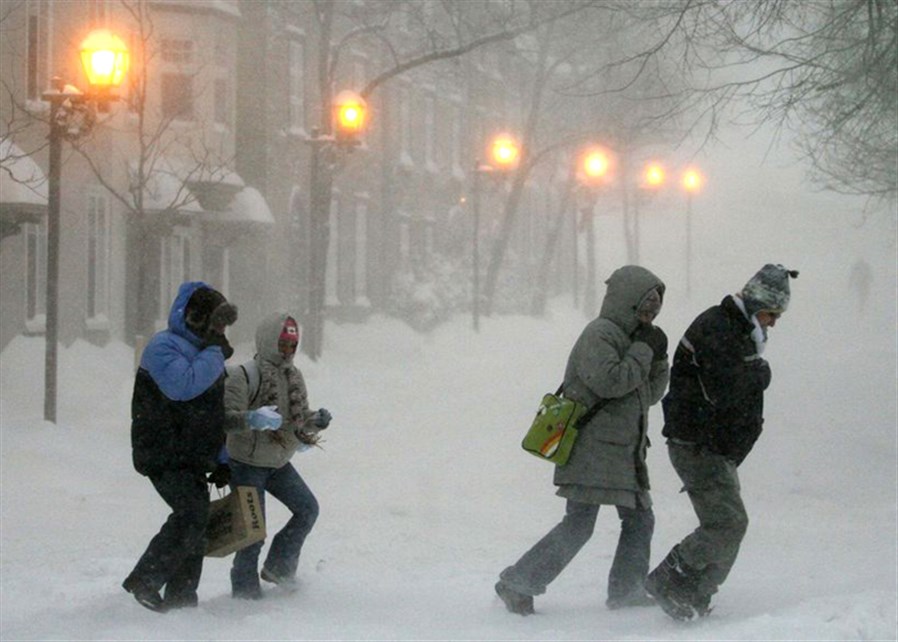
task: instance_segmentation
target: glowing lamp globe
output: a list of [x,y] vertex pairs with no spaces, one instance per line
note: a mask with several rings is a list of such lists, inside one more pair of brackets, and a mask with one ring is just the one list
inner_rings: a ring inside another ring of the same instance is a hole
[[129,52],[123,41],[117,36],[107,29],[98,29],[89,33],[81,44],[80,55],[83,68],[91,88],[101,91],[106,91],[119,86],[123,82],[129,66]]
[[499,134],[493,141],[491,151],[491,157],[493,163],[497,169],[509,169],[515,167],[519,159],[520,153],[520,149],[516,140],[508,134]]

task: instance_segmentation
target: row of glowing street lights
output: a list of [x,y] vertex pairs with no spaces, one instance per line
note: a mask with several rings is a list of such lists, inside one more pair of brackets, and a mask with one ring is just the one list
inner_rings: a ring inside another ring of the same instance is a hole
[[[45,419],[56,422],[56,376],[58,321],[58,302],[61,160],[61,145],[63,140],[86,134],[92,125],[95,111],[106,111],[110,102],[118,99],[112,92],[124,82],[129,66],[129,52],[123,41],[107,29],[98,29],[90,33],[81,44],[80,57],[90,87],[87,94],[55,77],[53,89],[42,94],[51,106],[49,144],[47,289],[45,379]],[[499,134],[490,141],[489,164],[475,163],[472,190],[474,217],[474,276],[473,313],[475,330],[479,325],[479,252],[480,178],[482,173],[490,172],[507,173],[517,167],[521,157],[521,148],[516,139],[508,134]],[[321,144],[334,143],[349,150],[359,144],[360,137],[367,127],[367,105],[355,91],[341,91],[333,97],[332,108],[333,136],[316,136],[311,142]],[[583,186],[596,187],[608,181],[613,171],[613,155],[601,147],[591,147],[581,155],[577,175]],[[664,169],[659,163],[648,163],[644,169],[642,187],[656,189],[662,186],[667,178]],[[691,216],[691,196],[701,188],[704,179],[697,169],[689,168],[683,172],[682,184],[689,195],[687,217]],[[79,131],[74,134],[70,122],[77,111],[89,116],[83,120]],[[687,237],[687,256],[691,251]]]
[[[474,222],[473,251],[473,295],[472,306],[473,328],[478,331],[480,313],[479,260],[480,174],[490,172],[509,173],[517,167],[521,157],[521,148],[516,138],[506,132],[493,137],[488,147],[490,164],[482,164],[479,159],[475,163],[472,181],[472,206]],[[595,202],[595,190],[611,181],[614,173],[615,155],[605,148],[593,145],[586,148],[579,156],[576,169],[577,181],[592,194],[586,214],[591,217]],[[693,166],[689,166],[681,171],[680,184],[687,196],[686,223],[686,288],[688,296],[691,289],[691,240],[692,197],[702,189],[706,179],[699,169]],[[649,160],[642,169],[638,184],[639,188],[648,192],[654,192],[663,187],[669,178],[663,163]],[[635,218],[637,226],[639,217],[637,211]]]

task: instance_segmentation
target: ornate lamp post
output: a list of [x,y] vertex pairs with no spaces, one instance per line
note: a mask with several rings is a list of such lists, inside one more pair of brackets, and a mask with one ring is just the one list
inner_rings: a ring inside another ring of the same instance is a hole
[[516,167],[520,158],[520,146],[516,139],[509,134],[503,133],[495,136],[490,144],[489,153],[491,164],[483,164],[479,159],[475,160],[472,179],[473,241],[472,246],[473,276],[472,321],[474,330],[479,332],[480,304],[479,238],[480,218],[481,175],[496,172],[506,174]]
[[690,167],[683,172],[682,179],[682,185],[686,193],[687,199],[686,222],[686,289],[687,297],[691,296],[692,248],[692,207],[693,195],[698,192],[702,188],[704,181],[704,177],[696,168]]
[[[637,194],[650,195],[654,195],[664,184],[667,178],[664,166],[655,161],[650,161],[645,165],[640,178],[639,189]],[[640,234],[640,215],[639,198],[637,195],[636,202],[637,206],[634,218],[634,233],[635,259],[637,263],[639,262]]]
[[57,77],[52,80],[52,88],[42,94],[42,99],[50,103],[49,136],[47,254],[45,381],[44,419],[56,423],[59,265],[61,194],[61,152],[63,140],[73,141],[88,133],[93,127],[97,111],[108,112],[109,102],[118,99],[111,93],[124,79],[129,63],[128,51],[122,40],[106,29],[92,31],[82,43],[80,55],[90,89],[85,93]]
[[[612,166],[613,158],[610,152],[600,147],[589,147],[581,156],[576,177],[580,185],[579,191],[581,218],[577,231],[586,231],[587,271],[586,291],[584,297],[584,310],[588,316],[594,315],[596,308],[596,286],[595,279],[596,265],[594,213],[600,187],[608,180]],[[578,302],[578,268],[576,258],[576,237],[575,235],[574,294],[575,307]]]
[[309,276],[306,327],[302,350],[315,361],[322,354],[327,250],[330,235],[328,225],[332,196],[332,184],[337,150],[349,152],[359,145],[367,124],[367,104],[356,92],[345,90],[335,95],[331,101],[330,132],[321,133],[319,128],[313,128],[307,141],[311,146],[309,182],[310,205],[309,209],[310,217]]

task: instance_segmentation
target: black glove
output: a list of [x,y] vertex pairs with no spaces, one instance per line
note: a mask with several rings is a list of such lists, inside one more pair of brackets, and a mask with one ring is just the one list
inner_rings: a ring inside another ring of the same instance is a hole
[[652,350],[656,361],[666,359],[668,355],[668,340],[666,334],[657,326],[649,324],[640,324],[631,337],[633,342],[642,342],[647,344]]
[[234,351],[232,347],[229,343],[225,335],[214,330],[210,329],[207,333],[205,339],[206,346],[212,346],[216,345],[221,347],[225,359],[227,360],[233,355]]
[[224,327],[232,325],[237,321],[238,315],[238,310],[236,305],[225,301],[217,306],[210,316],[209,324],[211,329],[222,331]]
[[326,408],[321,408],[312,415],[312,423],[318,428],[323,430],[323,429],[327,428],[332,419],[331,413]]
[[219,463],[214,470],[208,477],[208,483],[214,484],[218,488],[222,488],[228,485],[231,477],[231,471],[229,465],[225,463]]

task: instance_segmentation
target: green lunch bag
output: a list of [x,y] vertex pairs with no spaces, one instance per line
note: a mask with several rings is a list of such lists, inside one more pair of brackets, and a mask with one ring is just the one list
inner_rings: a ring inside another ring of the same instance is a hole
[[545,394],[531,426],[521,444],[524,450],[542,459],[560,466],[566,465],[578,433],[578,427],[592,418],[606,401],[602,399],[591,409],[574,400],[562,396],[562,386],[559,387],[555,394]]

